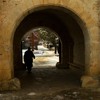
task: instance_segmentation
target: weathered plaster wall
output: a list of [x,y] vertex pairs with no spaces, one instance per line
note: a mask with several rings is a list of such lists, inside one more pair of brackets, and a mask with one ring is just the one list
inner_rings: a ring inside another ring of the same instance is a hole
[[[29,11],[32,9],[36,8],[35,7],[51,5],[60,6],[65,7],[65,8],[70,10],[74,13],[79,16],[82,21],[83,21],[84,25],[80,23],[80,20],[76,18],[76,19],[81,27],[85,38],[85,46],[86,50],[85,54],[86,60],[87,73],[93,75],[97,74],[96,75],[100,74],[100,63],[99,65],[100,58],[99,56],[100,52],[100,48],[99,44],[100,40],[100,27],[98,24],[99,21],[97,9],[97,0],[0,0],[0,81],[3,80],[5,80],[13,78],[13,48],[13,39],[14,33],[18,25],[24,17],[30,13]],[[85,28],[86,26],[87,30]],[[6,74],[3,74],[4,73]]]

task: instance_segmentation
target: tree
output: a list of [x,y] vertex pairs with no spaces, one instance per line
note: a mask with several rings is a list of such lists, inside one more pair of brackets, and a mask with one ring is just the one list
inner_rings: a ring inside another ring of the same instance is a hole
[[57,37],[55,33],[49,29],[47,28],[37,28],[36,31],[39,32],[41,40],[46,41],[49,43],[53,43],[51,44],[55,45],[55,40]]

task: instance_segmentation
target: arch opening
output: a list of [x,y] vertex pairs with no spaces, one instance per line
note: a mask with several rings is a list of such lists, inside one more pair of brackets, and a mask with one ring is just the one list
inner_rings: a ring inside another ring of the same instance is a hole
[[36,60],[35,58],[33,65],[34,67],[32,68],[51,68],[55,67],[56,63],[59,62],[59,55],[58,51],[59,43],[60,40],[56,33],[52,30],[48,29],[50,28],[44,27],[37,27],[27,32],[23,37],[21,41],[22,41],[22,46],[21,44],[22,50],[22,63],[25,64],[24,59],[24,55],[28,47],[30,47],[35,56]]
[[[63,9],[59,7],[53,7],[49,6],[51,7],[45,7],[41,9],[37,9],[37,10],[30,13],[24,18],[17,28],[14,35],[13,42],[13,60],[14,68],[19,70],[22,65],[21,56],[21,46],[20,48],[21,43],[21,39],[25,34],[27,32],[33,28],[38,27],[47,27],[53,30],[57,33],[60,38],[62,42],[61,43],[61,63],[65,69],[66,68],[69,67],[70,63],[75,63],[75,64],[84,66],[85,64],[85,37],[86,37],[83,32],[83,30],[76,19],[74,18],[77,16],[73,16],[72,12],[64,8],[65,9]],[[80,18],[79,19],[80,21]]]

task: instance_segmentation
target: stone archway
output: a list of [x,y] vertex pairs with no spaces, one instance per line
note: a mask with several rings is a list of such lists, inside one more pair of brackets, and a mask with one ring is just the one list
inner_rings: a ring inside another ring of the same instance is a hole
[[[30,11],[26,17],[25,17],[17,28],[14,38],[14,42],[12,43],[18,42],[19,45],[20,41],[20,39],[16,40],[18,38],[15,38],[16,37],[17,37],[21,38],[25,33],[26,32],[30,29],[34,27],[37,27],[42,26],[47,27],[53,30],[58,34],[62,41],[62,46],[61,61],[63,66],[64,64],[64,67],[69,66],[69,63],[73,63],[73,62],[79,65],[86,66],[90,66],[89,60],[91,59],[90,56],[90,52],[89,54],[90,48],[89,49],[90,43],[89,39],[90,40],[88,32],[84,23],[76,14],[69,10],[65,8],[58,6],[43,6],[41,7],[37,7],[34,11],[34,9]],[[17,48],[17,43],[16,45],[14,44],[16,47],[14,48],[14,52],[17,49],[19,53],[15,53],[20,55],[20,47]],[[91,72],[89,72],[88,68],[85,68],[85,72],[91,74]],[[87,82],[83,82],[82,86],[85,87],[89,80]],[[92,79],[92,81],[96,82],[96,87],[98,83],[98,81],[97,80]],[[16,62],[17,61],[17,57],[16,54],[14,58]],[[18,61],[18,62],[21,67],[21,60]],[[86,77],[88,80],[88,76],[86,76],[85,79],[86,81]],[[82,81],[84,81],[84,78],[82,78]],[[19,36],[18,33],[21,33]],[[19,55],[18,58],[21,58]],[[33,22],[33,24],[31,23],[29,22]],[[27,24],[28,26],[28,27],[26,26]],[[66,39],[63,38],[67,37],[66,38]],[[15,63],[16,65],[18,64],[16,63]],[[90,79],[91,81],[91,76]],[[40,17],[41,15],[41,19]],[[32,18],[33,16],[33,20]],[[74,45],[74,49],[73,47]],[[63,16],[60,16],[61,15]],[[68,24],[69,23],[71,24]]]
[[[13,42],[13,50],[14,66],[15,70],[20,69],[21,69],[22,65],[21,50],[21,39],[26,32],[33,28],[38,27],[47,27],[51,29],[57,33],[60,38],[62,42],[61,57],[61,62],[62,68],[67,68],[69,65],[69,63],[74,63],[76,64],[85,66],[85,40],[84,36],[83,31],[78,23],[78,22],[74,17],[74,16],[78,18],[75,14],[67,9],[63,8],[64,7],[54,6],[46,6],[37,8],[35,12],[33,8],[33,13],[31,10],[30,12],[21,22],[17,28],[14,35]],[[79,18],[78,20],[80,20]]]
[[[96,1],[91,2],[91,4],[94,8],[92,11],[91,8],[93,8],[88,5],[88,1],[86,1],[84,2],[75,0],[74,2],[62,0],[56,1],[58,0],[49,0],[37,2],[37,0],[33,0],[35,1],[27,1],[27,5],[26,2],[19,1],[14,3],[16,3],[20,2],[20,5],[17,5],[18,9],[16,8],[16,9],[11,5],[13,4],[11,0],[11,2],[7,2],[8,6],[4,5],[0,7],[2,8],[1,11],[3,8],[3,11],[0,24],[1,26],[1,30],[0,30],[2,34],[0,34],[0,38],[2,37],[1,41],[0,42],[2,44],[4,44],[0,46],[2,47],[0,56],[2,61],[1,66],[6,66],[2,68],[1,69],[1,73],[6,72],[7,74],[6,73],[3,77],[2,73],[0,76],[0,80],[2,81],[11,79],[14,77],[13,72],[14,72],[13,67],[13,42],[15,35],[15,31],[27,16],[32,14],[32,13],[40,11],[38,10],[42,10],[42,11],[50,8],[51,6],[51,9],[60,9],[58,10],[52,11],[47,10],[47,12],[49,11],[49,14],[52,13],[54,14],[56,12],[57,20],[60,19],[59,22],[60,20],[61,25],[64,25],[60,29],[64,29],[63,33],[65,34],[62,36],[63,38],[66,33],[66,32],[71,33],[66,35],[70,37],[70,41],[72,37],[73,38],[74,38],[74,41],[78,39],[76,35],[76,37],[73,37],[74,36],[72,31],[74,31],[69,28],[69,25],[65,23],[66,18],[60,17],[60,15],[58,15],[62,13],[57,13],[56,11],[64,12],[62,16],[66,16],[71,18],[76,22],[72,24],[74,25],[78,25],[77,29],[81,32],[79,33],[83,33],[83,35],[81,34],[82,39],[81,41],[79,37],[80,43],[82,42],[83,45],[82,45],[85,50],[83,50],[85,53],[81,55],[85,55],[86,56],[77,56],[78,54],[74,55],[75,59],[73,60],[78,63],[80,62],[82,63],[80,64],[85,64],[86,68],[85,69],[86,73],[86,77],[84,78],[82,78],[83,87],[89,82],[90,82],[89,85],[92,83],[91,80],[98,83],[98,79],[94,77],[96,77],[100,74],[99,65],[99,60],[100,58],[98,54],[99,54],[100,47],[99,44],[99,32],[98,19],[96,19],[97,15],[96,8],[95,9],[94,5]],[[67,57],[69,54],[70,53],[66,54],[65,53],[63,54],[67,59]],[[55,30],[56,27],[50,27],[54,30]],[[83,79],[88,79],[88,82],[84,82],[86,81]],[[55,31],[59,31],[59,24],[58,25],[58,30]],[[82,57],[83,60],[81,62],[80,59]],[[4,35],[5,33],[7,36],[6,38]],[[78,51],[77,49],[78,48],[77,46],[75,50]],[[76,46],[80,45],[76,42],[77,45]],[[12,19],[12,21],[10,20],[8,19]],[[34,27],[36,26],[38,25],[34,25]],[[21,38],[21,35],[20,37],[18,40]],[[67,47],[63,47],[64,49]],[[93,84],[91,87],[94,86]],[[20,7],[21,10],[19,10]],[[16,12],[17,14],[17,15],[15,14]],[[7,42],[5,41],[6,39],[7,41]],[[18,41],[18,42],[19,44],[20,42]],[[67,43],[69,43],[68,40]],[[21,48],[17,49],[20,50],[20,49]],[[69,60],[68,58],[67,62]],[[89,7],[90,9],[87,8]],[[51,26],[46,26],[49,27]],[[27,27],[26,30],[27,32]],[[66,15],[65,13],[66,11]],[[24,34],[23,32],[22,34]],[[80,52],[76,52],[78,53]],[[3,56],[2,54],[3,52]],[[66,29],[68,30],[65,30]],[[60,32],[61,34],[61,31]]]
[[[56,32],[59,36],[61,38],[62,44],[61,61],[64,66],[68,66],[70,62],[71,63],[74,63],[72,62],[79,63],[85,65],[85,50],[84,37],[82,31],[82,30],[75,19],[68,13],[67,12],[63,12],[62,9],[60,11],[60,7],[51,6],[49,7],[45,7],[41,9],[31,13],[26,17],[24,19],[20,24],[16,30],[14,38],[13,47],[14,45],[14,64],[16,69],[16,66],[22,66],[21,63],[21,50],[20,46],[21,41],[20,41],[23,35],[29,30],[35,27],[43,26],[46,27],[50,28]],[[83,55],[79,56],[79,51],[81,51]],[[77,46],[77,44],[79,48],[77,50]],[[75,47],[73,51],[73,46]],[[80,48],[82,50],[78,50]],[[78,42],[75,41],[79,40],[78,41]],[[15,51],[18,50],[20,51]],[[40,17],[41,15],[41,19]],[[69,24],[70,22],[70,26]],[[73,57],[74,55],[74,59]]]

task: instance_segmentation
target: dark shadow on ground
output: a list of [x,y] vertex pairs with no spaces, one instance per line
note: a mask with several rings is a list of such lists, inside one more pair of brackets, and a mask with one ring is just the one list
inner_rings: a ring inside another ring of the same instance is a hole
[[90,89],[85,89],[81,88],[81,83],[80,79],[82,75],[82,71],[75,69],[76,68],[70,69],[58,69],[54,67],[53,68],[49,67],[51,68],[34,68],[32,69],[32,73],[28,73],[25,70],[17,72],[17,77],[20,79],[21,83],[21,90],[15,91],[2,92],[0,95],[0,100],[100,100],[100,92],[94,91],[88,90]]
[[55,92],[59,90],[62,90],[66,88],[66,89],[69,88],[77,88],[75,87],[79,88],[81,87],[81,83],[80,79],[82,75],[82,72],[81,72],[77,70],[65,69],[49,68],[33,68],[31,73],[27,73],[27,71],[23,71],[23,72],[20,71],[17,77],[20,79],[22,86],[22,90],[30,91],[34,91],[36,93],[50,93]]

